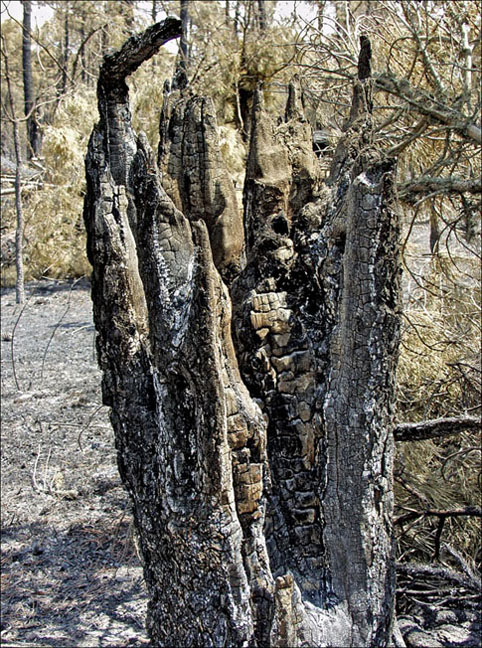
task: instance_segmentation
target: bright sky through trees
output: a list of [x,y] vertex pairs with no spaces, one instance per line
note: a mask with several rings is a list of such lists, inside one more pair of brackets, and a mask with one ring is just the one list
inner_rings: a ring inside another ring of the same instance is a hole
[[[276,11],[280,18],[287,18],[292,12],[296,4],[296,12],[306,20],[312,20],[315,16],[316,8],[310,5],[306,2],[293,2],[293,0],[279,0],[277,4]],[[2,22],[10,17],[12,17],[21,22],[23,15],[23,9],[21,0],[1,0],[1,20]],[[40,26],[53,15],[53,10],[45,6],[39,7],[37,3],[33,3],[32,11],[34,23]],[[146,2],[139,3],[146,6],[146,11],[150,11],[151,2]],[[213,0],[203,0],[211,2]]]

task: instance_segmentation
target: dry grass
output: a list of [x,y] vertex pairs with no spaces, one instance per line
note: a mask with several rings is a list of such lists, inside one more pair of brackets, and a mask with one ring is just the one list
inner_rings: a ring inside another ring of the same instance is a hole
[[[94,91],[84,90],[84,94],[79,93],[72,97],[66,97],[58,107],[53,124],[44,127],[42,151],[46,171],[43,177],[43,189],[35,191],[26,191],[22,193],[25,223],[24,236],[25,275],[27,281],[46,276],[53,278],[73,278],[90,274],[91,270],[86,254],[86,242],[82,214],[85,185],[84,158],[90,133],[97,116]],[[14,231],[16,218],[14,201],[10,200],[2,207],[2,228],[6,231]],[[12,286],[15,282],[15,268],[7,264],[2,270],[2,286]]]
[[[401,355],[398,370],[398,386],[397,403],[399,420],[414,421],[455,415],[467,412],[474,414],[480,412],[481,381],[480,362],[480,291],[474,271],[472,282],[445,262],[435,262],[428,277],[421,283],[418,298],[415,291],[405,312]],[[475,434],[467,432],[450,438],[399,444],[395,475],[395,489],[398,517],[407,511],[452,510],[467,506],[480,506],[481,468],[481,431]],[[459,560],[450,552],[451,548],[473,568],[480,569],[482,557],[480,527],[480,519],[472,517],[448,518],[443,527],[441,543],[450,547],[441,554],[443,560],[460,569]],[[397,528],[399,533],[399,556],[404,559],[429,560],[434,557],[439,518],[431,516],[420,516]]]

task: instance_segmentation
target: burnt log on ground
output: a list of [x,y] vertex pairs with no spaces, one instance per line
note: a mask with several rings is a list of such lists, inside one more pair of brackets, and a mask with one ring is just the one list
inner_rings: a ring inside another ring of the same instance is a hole
[[264,111],[262,88],[255,95],[244,195],[244,216],[239,215],[231,182],[219,155],[214,108],[210,100],[166,89],[157,157],[144,136],[132,130],[125,78],[166,41],[180,34],[180,21],[169,19],[128,40],[121,50],[105,58],[98,84],[100,121],[92,133],[86,162],[87,186],[84,215],[87,231],[99,363],[103,371],[103,401],[110,406],[120,473],[132,499],[134,517],[150,599],[147,626],[155,646],[388,646],[392,636],[395,574],[392,546],[393,384],[399,344],[399,294],[398,221],[392,206],[393,160],[381,160],[370,148],[371,117],[369,107],[370,79],[356,81],[357,109],[352,112],[326,184],[320,181],[310,128],[303,115],[297,83],[291,85],[284,122],[276,126]]

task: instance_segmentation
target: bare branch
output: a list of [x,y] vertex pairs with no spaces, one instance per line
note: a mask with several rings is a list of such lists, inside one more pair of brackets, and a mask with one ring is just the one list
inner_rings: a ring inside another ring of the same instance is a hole
[[480,178],[466,179],[455,177],[420,177],[410,181],[405,182],[397,185],[399,196],[409,203],[419,199],[418,195],[411,197],[411,194],[426,194],[434,192],[468,193],[477,194],[482,193],[482,183]]
[[460,433],[467,430],[475,430],[480,428],[481,423],[481,419],[477,417],[467,416],[451,417],[435,419],[419,422],[400,423],[395,427],[394,434],[396,441],[416,441],[434,438],[438,438]]
[[477,591],[480,587],[480,579],[468,578],[464,575],[447,568],[439,567],[435,567],[431,565],[417,564],[412,563],[408,564],[396,562],[396,568],[397,574],[401,574],[414,577],[421,577],[425,581],[429,578],[436,578],[438,579],[456,583],[461,586],[471,589],[475,587]]
[[461,113],[431,97],[431,95],[410,85],[405,79],[398,79],[386,73],[383,73],[375,78],[375,88],[394,95],[407,102],[411,108],[424,115],[451,127],[460,134],[467,139],[472,140],[479,144],[482,142],[482,134],[480,126],[468,122],[465,116]]
[[449,510],[441,510],[429,509],[422,511],[411,510],[407,513],[398,517],[395,521],[395,524],[401,524],[417,517],[423,517],[432,516],[444,519],[448,517],[482,517],[482,508],[475,506],[467,506],[462,508]]

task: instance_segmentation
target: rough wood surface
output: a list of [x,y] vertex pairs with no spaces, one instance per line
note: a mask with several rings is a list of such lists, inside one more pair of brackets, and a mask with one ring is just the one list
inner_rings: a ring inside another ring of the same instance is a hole
[[399,335],[398,222],[391,208],[394,163],[379,160],[370,152],[370,118],[366,102],[358,103],[336,155],[328,184],[322,185],[296,83],[292,85],[284,122],[275,127],[264,110],[261,89],[255,96],[244,198],[244,237],[226,171],[222,168],[212,107],[207,99],[165,93],[158,162],[145,137],[132,131],[125,76],[151,55],[154,32],[158,43],[179,29],[172,20],[131,39],[105,62],[99,81],[100,122],[91,136],[86,164],[88,186],[84,214],[87,230],[99,362],[103,372],[104,402],[111,406],[121,476],[131,495],[149,595],[148,630],[156,646],[387,646],[391,635],[394,589],[392,550],[392,396]]

